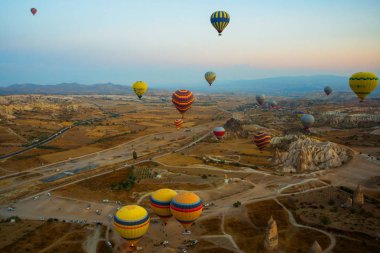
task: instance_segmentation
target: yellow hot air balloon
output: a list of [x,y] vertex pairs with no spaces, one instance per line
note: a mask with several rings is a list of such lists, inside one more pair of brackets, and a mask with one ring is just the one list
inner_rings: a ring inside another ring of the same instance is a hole
[[206,80],[209,84],[211,86],[213,82],[214,82],[216,78],[216,74],[213,72],[206,72],[205,74],[205,78]]
[[185,229],[186,232],[188,232],[188,229],[201,214],[203,208],[203,204],[199,196],[192,192],[182,192],[173,197],[171,201],[170,208],[172,214],[181,224]]
[[116,232],[127,241],[129,246],[130,250],[134,250],[139,239],[144,236],[148,229],[149,228],[150,220],[148,213],[143,207],[136,205],[128,205],[123,207],[115,214],[114,219],[114,224]]
[[377,87],[378,83],[378,78],[374,73],[368,72],[359,72],[354,74],[350,77],[349,82],[350,87],[360,100],[360,102],[363,102],[366,97],[367,96]]
[[140,100],[142,97],[146,92],[148,88],[147,84],[145,82],[141,81],[136,81],[133,85],[132,87],[135,93],[139,98]]
[[173,197],[177,195],[177,192],[173,190],[164,188],[166,189],[160,189],[154,192],[150,197],[150,204],[153,210],[164,222],[166,224],[168,219],[172,216],[172,214],[170,210],[170,203]]

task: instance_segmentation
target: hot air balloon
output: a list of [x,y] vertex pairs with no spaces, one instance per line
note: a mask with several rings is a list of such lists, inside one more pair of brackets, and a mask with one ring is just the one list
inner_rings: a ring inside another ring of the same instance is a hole
[[270,102],[270,107],[273,108],[277,108],[278,105],[276,101],[275,102],[274,100]]
[[210,18],[211,23],[218,32],[219,34],[219,36],[221,36],[223,31],[227,26],[229,24],[230,18],[229,14],[227,12],[223,11],[217,11],[213,13]]
[[301,122],[305,130],[308,131],[310,127],[314,124],[315,120],[313,116],[309,114],[304,114],[301,118]]
[[349,82],[350,87],[360,100],[360,102],[363,102],[368,95],[377,87],[378,83],[378,78],[374,73],[368,72],[359,72],[354,74],[350,77]]
[[254,136],[254,142],[261,152],[268,144],[270,144],[271,138],[271,136],[267,133],[263,132],[259,132],[255,135]]
[[180,129],[182,127],[183,121],[182,119],[176,119],[174,122],[176,129]]
[[222,137],[223,137],[225,133],[225,129],[222,127],[215,127],[213,130],[214,135],[215,135],[218,140],[222,139]]
[[177,193],[176,191],[169,189],[160,189],[156,191],[151,195],[150,196],[150,204],[154,212],[164,221],[165,225],[166,225],[167,221],[172,215],[170,209],[170,203],[172,199]]
[[302,111],[294,111],[293,114],[299,119],[306,113]]
[[213,82],[214,82],[216,78],[216,74],[213,72],[206,72],[205,74],[205,78],[206,80],[209,84],[211,86]]
[[148,229],[149,228],[150,220],[148,213],[143,207],[136,205],[128,205],[123,207],[119,210],[117,212],[114,216],[114,224],[116,232],[127,241],[130,249],[133,250],[136,248],[136,244],[140,238],[144,236]]
[[141,81],[136,81],[133,85],[132,87],[135,93],[138,97],[140,100],[142,97],[146,92],[148,88],[147,84],[145,82]]
[[185,191],[174,196],[171,202],[170,207],[171,212],[173,215],[180,223],[185,229],[185,233],[191,233],[187,230],[202,213],[203,205],[200,197],[192,192]]
[[326,86],[325,88],[324,86],[324,91],[327,96],[331,94],[333,90],[332,89],[330,86]]
[[31,8],[31,10],[30,10],[33,15],[35,15],[37,13],[37,9],[35,8]]
[[190,109],[194,101],[194,97],[192,92],[188,90],[176,90],[172,95],[172,102],[178,111],[181,113],[183,119],[184,116],[183,116],[186,111]]
[[259,94],[261,95],[256,95],[256,99],[259,105],[263,105],[263,104],[265,100],[265,95],[263,94]]

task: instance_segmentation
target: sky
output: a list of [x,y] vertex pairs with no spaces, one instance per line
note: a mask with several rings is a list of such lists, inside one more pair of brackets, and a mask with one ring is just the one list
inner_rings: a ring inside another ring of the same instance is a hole
[[[144,80],[152,87],[178,83],[204,83],[204,72],[216,71],[218,80],[246,80],[270,77],[328,74],[348,76],[358,71],[371,71],[380,76],[380,0],[268,0],[262,1],[246,0],[128,0],[0,0],[0,86],[21,83],[52,84],[70,82],[88,84],[109,82],[129,85],[137,80]],[[231,22],[220,37],[210,23],[210,15],[216,10],[224,10],[230,14]],[[32,7],[38,8],[38,12],[34,17],[30,11]]]

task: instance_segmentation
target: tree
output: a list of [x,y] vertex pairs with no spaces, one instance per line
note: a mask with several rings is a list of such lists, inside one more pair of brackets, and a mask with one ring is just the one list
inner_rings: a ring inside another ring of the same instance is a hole
[[237,208],[241,206],[241,202],[240,201],[236,201],[238,202],[233,203],[233,205],[236,209]]
[[136,151],[133,151],[133,158],[135,161],[138,157]]

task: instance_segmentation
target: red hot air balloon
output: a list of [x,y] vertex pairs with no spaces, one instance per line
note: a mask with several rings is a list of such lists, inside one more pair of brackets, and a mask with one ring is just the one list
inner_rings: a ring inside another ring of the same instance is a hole
[[183,119],[183,114],[188,110],[190,109],[194,101],[194,97],[192,92],[188,90],[176,90],[172,95],[172,102],[178,111],[181,113]]
[[264,132],[258,132],[254,137],[254,142],[259,149],[260,151],[266,147],[270,142],[271,140],[271,136],[268,134]]
[[218,140],[222,139],[222,137],[223,137],[225,133],[225,129],[222,127],[215,127],[213,130],[214,135],[215,135]]
[[35,15],[37,13],[37,9],[35,8],[31,8],[31,10],[30,10],[33,15]]

